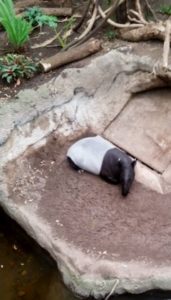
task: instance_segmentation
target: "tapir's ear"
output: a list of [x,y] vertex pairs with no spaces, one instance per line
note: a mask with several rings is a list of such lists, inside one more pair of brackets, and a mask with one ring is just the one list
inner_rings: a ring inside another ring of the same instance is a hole
[[133,167],[134,168],[137,160],[135,159],[133,159],[131,163]]

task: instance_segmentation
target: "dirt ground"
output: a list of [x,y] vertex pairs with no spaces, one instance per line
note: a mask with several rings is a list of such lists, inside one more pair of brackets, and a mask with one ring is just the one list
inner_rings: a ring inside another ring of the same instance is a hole
[[[32,79],[27,80],[23,79],[20,85],[16,87],[15,83],[11,84],[6,84],[0,80],[0,103],[10,101],[10,98],[17,94],[21,90],[27,88],[36,89],[40,85],[49,80],[53,77],[58,75],[64,68],[69,67],[83,67],[87,63],[94,57],[112,49],[116,49],[122,46],[126,46],[134,48],[135,53],[141,55],[145,55],[148,53],[155,57],[157,59],[161,57],[162,53],[162,43],[154,41],[150,42],[136,43],[130,43],[114,38],[110,40],[107,34],[114,29],[107,24],[101,31],[94,36],[102,40],[102,50],[98,53],[81,61],[69,64],[58,69],[45,74],[39,74],[35,75]],[[39,61],[43,59],[53,55],[60,51],[59,43],[55,41],[51,44],[49,46],[36,49],[30,49],[33,45],[41,43],[47,40],[55,35],[55,32],[51,29],[45,26],[41,30],[39,29],[35,30],[32,34],[23,54],[34,59],[35,61]],[[73,15],[81,15],[85,9],[87,1],[81,0],[72,0],[73,8]],[[1,31],[0,34],[1,43],[0,52],[0,56],[10,52],[10,49],[3,31]],[[61,29],[63,25],[63,18],[61,18],[57,30]],[[75,33],[70,39],[77,37]],[[76,18],[76,22],[78,22],[79,18]],[[157,7],[160,5],[156,3]],[[80,33],[83,29],[81,27]]]
[[[44,25],[43,28],[34,30],[30,37],[29,41],[26,46],[23,53],[20,53],[32,58],[35,61],[39,61],[43,59],[53,55],[60,51],[59,43],[55,41],[47,47],[43,47],[35,49],[31,49],[32,45],[39,44],[53,37],[56,33],[54,30]],[[22,80],[20,86],[15,86],[15,83],[9,85],[5,83],[0,80],[0,102],[5,101],[9,99],[16,94],[22,89],[27,88],[35,88],[41,84],[47,81],[55,75],[60,73],[62,68],[54,71],[47,74],[38,74],[34,76],[34,78],[27,80]],[[11,52],[10,47],[7,43],[6,37],[4,33],[1,28],[0,35],[0,39],[1,41],[0,46],[0,56]],[[79,5],[77,0],[73,1],[74,13],[80,14],[80,8],[84,9],[85,5],[85,1],[81,0]],[[64,23],[59,22],[57,30],[61,30]],[[59,18],[59,21],[63,21],[64,18]],[[46,0],[44,6],[48,6]]]
[[[151,261],[158,265],[167,263],[171,258],[170,248],[171,246],[171,228],[170,215],[171,207],[170,194],[163,196],[147,189],[135,181],[129,195],[125,199],[121,195],[120,186],[114,186],[102,181],[99,177],[91,175],[87,173],[80,174],[70,168],[66,159],[66,153],[69,145],[61,146],[54,136],[49,139],[49,143],[38,151],[29,154],[28,157],[22,157],[8,165],[6,172],[8,179],[8,187],[10,196],[17,205],[30,205],[34,204],[38,205],[37,214],[53,228],[54,235],[82,249],[84,253],[92,253],[99,257],[128,261],[134,260]],[[29,194],[31,190],[35,192],[33,201],[33,194]],[[44,181],[43,185],[40,184]]]

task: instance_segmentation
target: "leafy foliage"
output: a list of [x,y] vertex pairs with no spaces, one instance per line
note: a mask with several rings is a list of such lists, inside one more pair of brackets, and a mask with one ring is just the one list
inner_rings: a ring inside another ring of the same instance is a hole
[[16,81],[21,78],[31,78],[33,75],[38,69],[38,65],[29,58],[23,55],[11,54],[7,54],[6,56],[0,57],[0,77],[5,80],[6,80],[7,83],[10,83]]
[[74,16],[71,16],[66,22],[64,26],[64,31],[67,31],[72,29],[72,27],[74,27],[76,20]]
[[0,22],[4,28],[7,34],[8,39],[13,48],[17,50],[23,46],[29,38],[29,32],[30,34],[32,28],[30,24],[26,21],[21,18],[17,17],[16,17],[14,8],[12,0],[0,0]]
[[50,16],[43,14],[42,10],[38,7],[36,6],[32,6],[34,7],[27,8],[27,10],[25,12],[24,16],[27,21],[29,21],[33,27],[38,27],[36,26],[43,27],[41,26],[46,25],[52,28],[56,28],[58,24],[58,20],[57,17],[53,16]]
[[160,12],[164,14],[171,15],[171,5],[162,5],[160,8]]
[[74,27],[76,20],[72,15],[66,22],[64,26],[63,25],[63,30],[60,31],[57,36],[57,39],[61,47],[64,48],[67,46],[68,37],[69,37],[73,27]]
[[107,30],[106,33],[107,34],[105,34],[109,41],[110,41],[116,38],[117,34],[115,30]]

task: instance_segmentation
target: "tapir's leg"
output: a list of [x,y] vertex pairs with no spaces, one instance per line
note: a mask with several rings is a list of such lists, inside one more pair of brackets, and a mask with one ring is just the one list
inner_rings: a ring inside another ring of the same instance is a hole
[[76,170],[78,171],[82,169],[80,168],[74,163],[70,157],[67,157],[68,160],[71,167]]

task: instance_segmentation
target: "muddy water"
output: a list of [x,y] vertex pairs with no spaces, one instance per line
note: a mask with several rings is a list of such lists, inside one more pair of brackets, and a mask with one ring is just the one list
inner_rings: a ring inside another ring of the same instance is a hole
[[0,212],[0,300],[16,300],[20,299],[27,300],[75,300],[76,298],[64,287],[54,261],[27,236],[24,231],[5,215],[1,209]]
[[[78,299],[63,285],[60,275],[57,271],[56,265],[46,252],[39,247],[34,241],[27,236],[23,230],[0,209],[0,300],[16,300],[20,299],[27,300],[74,300]],[[115,300],[152,300],[167,299],[171,298],[171,293],[158,293],[160,292],[146,295],[141,295],[137,296],[126,295],[118,297],[109,298]]]

